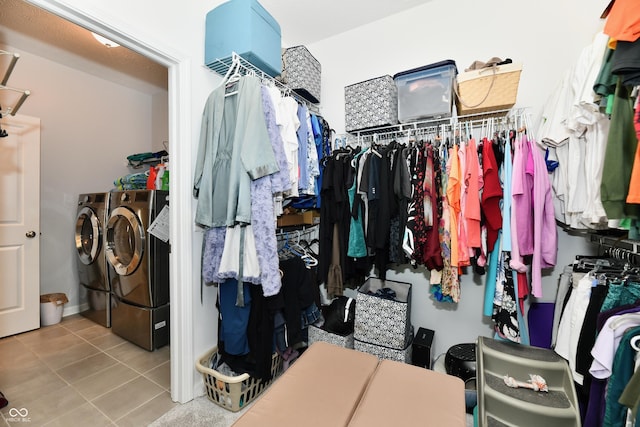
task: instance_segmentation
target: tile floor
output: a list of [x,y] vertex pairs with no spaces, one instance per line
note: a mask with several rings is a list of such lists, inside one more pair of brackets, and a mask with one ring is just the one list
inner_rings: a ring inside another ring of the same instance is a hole
[[178,404],[170,399],[170,353],[168,345],[154,352],[149,352],[113,334],[109,328],[105,328],[79,315],[65,317],[60,323],[17,335],[0,339],[0,389],[10,403],[1,410],[0,426],[108,426],[146,426]]

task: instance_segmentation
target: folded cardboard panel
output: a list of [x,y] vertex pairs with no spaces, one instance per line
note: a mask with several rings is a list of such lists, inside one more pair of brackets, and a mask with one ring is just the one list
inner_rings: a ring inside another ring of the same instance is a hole
[[349,424],[350,427],[391,426],[433,426],[462,427],[466,425],[464,384],[459,378],[384,359],[379,364],[375,374],[368,386]]
[[235,423],[234,427],[296,427],[300,426],[311,427],[347,426],[355,410],[355,406],[363,394],[378,365],[378,359],[371,355],[322,342],[315,342],[270,387]]

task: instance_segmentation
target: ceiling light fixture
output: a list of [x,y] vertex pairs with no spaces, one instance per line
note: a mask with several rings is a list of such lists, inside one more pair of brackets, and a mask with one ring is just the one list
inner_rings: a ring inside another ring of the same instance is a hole
[[92,32],[91,33],[96,40],[108,48],[119,47],[120,45],[102,36]]

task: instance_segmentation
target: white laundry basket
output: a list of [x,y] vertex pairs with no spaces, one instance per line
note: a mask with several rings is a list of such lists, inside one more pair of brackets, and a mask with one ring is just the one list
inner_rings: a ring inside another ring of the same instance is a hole
[[40,311],[41,325],[45,326],[57,324],[61,321],[64,305],[69,301],[65,293],[53,293],[49,294],[41,295],[40,300]]

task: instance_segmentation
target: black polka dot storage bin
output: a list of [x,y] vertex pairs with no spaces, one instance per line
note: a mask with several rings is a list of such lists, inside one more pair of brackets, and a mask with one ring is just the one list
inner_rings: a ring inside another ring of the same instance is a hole
[[364,342],[395,349],[404,349],[407,343],[413,335],[410,321],[411,307],[411,284],[407,283],[370,277],[358,289],[356,297],[356,305],[354,325],[354,339]]

